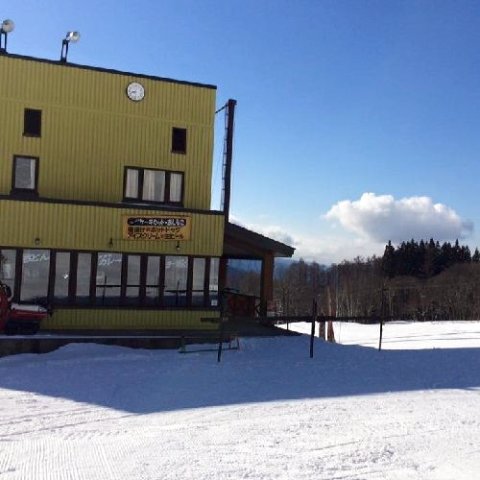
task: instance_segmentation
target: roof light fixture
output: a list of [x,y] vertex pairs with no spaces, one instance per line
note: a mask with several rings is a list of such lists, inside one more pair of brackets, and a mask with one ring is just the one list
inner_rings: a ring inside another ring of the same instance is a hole
[[71,43],[76,43],[80,38],[80,33],[77,31],[69,31],[71,32],[67,32],[66,37],[62,40],[62,44],[60,60],[62,62],[67,62],[67,58],[69,45]]
[[7,45],[7,38],[8,34],[14,30],[15,26],[14,22],[13,21],[9,19],[5,19],[0,25],[0,53],[6,53]]

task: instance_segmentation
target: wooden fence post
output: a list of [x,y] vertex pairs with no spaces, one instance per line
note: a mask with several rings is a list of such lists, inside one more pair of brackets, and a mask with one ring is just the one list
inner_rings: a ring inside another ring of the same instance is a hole
[[315,331],[315,326],[317,318],[317,304],[316,299],[313,300],[312,311],[311,329],[310,342],[310,358],[313,358],[314,341]]

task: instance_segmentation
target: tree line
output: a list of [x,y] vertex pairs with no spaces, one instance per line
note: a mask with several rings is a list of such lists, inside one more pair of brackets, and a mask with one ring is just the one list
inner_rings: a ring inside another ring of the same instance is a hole
[[[386,315],[394,319],[417,320],[480,319],[480,254],[477,248],[472,255],[468,246],[446,242],[442,244],[432,239],[417,241],[413,240],[394,246],[389,241],[382,256],[362,257],[328,266],[302,260],[280,265],[276,270],[274,282],[274,301],[273,310],[279,315],[307,315],[311,313],[313,299],[317,301],[320,313],[327,315],[371,317],[380,315],[383,303]],[[256,294],[255,287],[259,281],[259,274],[252,271],[238,273],[239,291]]]

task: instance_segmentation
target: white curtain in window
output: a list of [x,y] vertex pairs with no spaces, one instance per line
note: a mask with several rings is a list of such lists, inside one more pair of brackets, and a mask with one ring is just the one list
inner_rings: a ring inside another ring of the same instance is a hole
[[36,163],[35,159],[22,157],[17,157],[15,163],[15,188],[35,190],[35,171]]
[[164,201],[165,187],[165,171],[148,170],[144,170],[143,194],[142,197],[145,200],[156,201],[160,202]]
[[135,169],[127,169],[126,175],[125,194],[125,198],[138,198],[138,191],[139,171]]
[[179,173],[170,173],[170,202],[181,202],[182,198],[182,190],[183,178],[183,174]]

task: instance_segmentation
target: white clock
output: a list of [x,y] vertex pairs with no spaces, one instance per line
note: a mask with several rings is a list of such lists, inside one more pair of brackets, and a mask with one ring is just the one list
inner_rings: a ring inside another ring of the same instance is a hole
[[126,92],[129,99],[133,101],[142,101],[145,95],[145,90],[142,84],[141,84],[137,82],[131,82],[127,87],[127,88]]

